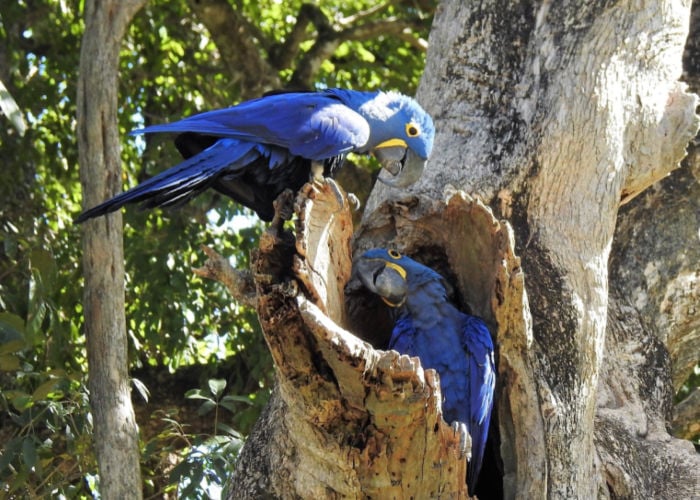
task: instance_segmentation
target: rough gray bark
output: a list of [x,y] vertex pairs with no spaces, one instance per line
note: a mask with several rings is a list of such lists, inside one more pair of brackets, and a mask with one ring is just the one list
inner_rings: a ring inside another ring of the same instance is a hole
[[[674,392],[678,390],[697,363],[700,350],[700,309],[696,307],[700,300],[700,245],[692,243],[697,240],[697,229],[700,222],[700,184],[690,168],[683,168],[648,190],[620,211],[611,260],[611,282],[642,319],[644,328],[654,335],[667,347],[671,360],[671,374]],[[686,160],[697,165],[697,150],[693,147],[693,154]]]
[[[608,314],[608,261],[620,203],[626,202],[678,166],[688,142],[696,132],[695,101],[677,81],[681,74],[681,59],[689,15],[689,3],[661,2],[640,6],[631,1],[571,3],[567,4],[505,2],[442,2],[431,35],[426,72],[417,96],[437,121],[436,152],[415,191],[435,197],[449,184],[479,195],[514,224],[517,249],[521,255],[532,317],[534,341],[524,345],[520,374],[535,376],[538,392],[537,416],[541,426],[524,426],[522,417],[534,407],[501,406],[499,413],[502,436],[511,436],[501,444],[506,497],[593,498],[596,494],[607,495],[604,480],[615,495],[609,476],[600,474],[594,443],[596,392],[605,352],[616,350],[614,337],[606,349]],[[681,447],[674,458],[672,448],[666,456],[667,465],[679,460],[682,492],[693,480],[682,472],[697,459]],[[512,439],[544,451],[544,461],[517,456]],[[374,191],[369,206],[400,194],[382,186]],[[612,441],[597,440],[605,471],[608,457],[621,457],[603,448]],[[503,386],[500,402],[519,391],[509,378]],[[623,365],[613,376],[625,378],[633,366]],[[642,447],[648,454],[662,441]],[[666,331],[671,337],[678,331],[667,323]],[[370,222],[375,215],[369,209],[364,220]],[[629,491],[645,491],[641,482]],[[654,470],[640,466],[650,476]],[[653,395],[639,394],[643,401]],[[673,483],[663,483],[672,492]]]
[[[124,311],[124,279],[121,214],[117,213],[85,223],[83,235],[84,310],[89,372],[90,401],[94,424],[94,445],[99,468],[101,497],[107,499],[141,498],[141,482],[139,462],[138,431],[131,402],[130,385],[127,369],[127,341]],[[120,139],[117,126],[118,59],[121,40],[131,18],[146,0],[102,1],[89,0],[85,5],[85,29],[81,49],[77,112],[80,175],[85,207],[93,206],[121,191]]]
[[671,381],[670,359],[665,345],[644,324],[647,319],[630,305],[628,297],[619,295],[619,291],[614,286],[611,290],[604,364],[602,368],[597,397],[597,409],[595,423],[595,442],[605,486],[599,493],[600,498],[696,498],[700,491],[697,472],[700,461],[690,441],[672,438],[667,431],[672,406],[673,388]]
[[[687,165],[655,185],[620,210],[610,262],[610,298],[606,345],[606,359],[598,390],[598,408],[596,418],[596,444],[603,463],[603,472],[612,497],[633,498],[639,496],[693,498],[700,490],[700,484],[685,481],[681,478],[697,476],[698,457],[690,442],[671,438],[665,429],[672,427],[676,436],[690,438],[699,432],[698,407],[687,404],[673,412],[673,396],[695,365],[700,347],[700,312],[697,308],[700,273],[700,247],[687,243],[696,239],[700,212],[700,186]],[[685,162],[695,162],[693,154]]]
[[[503,493],[506,498],[632,498],[662,496],[685,499],[697,493],[698,457],[687,442],[671,439],[666,430],[671,414],[672,374],[684,373],[682,354],[696,332],[692,293],[679,293],[698,260],[675,260],[682,251],[663,244],[663,224],[671,221],[672,208],[657,222],[645,208],[646,189],[677,167],[697,129],[696,100],[678,81],[689,16],[689,3],[673,2],[596,1],[567,4],[453,0],[440,3],[431,35],[426,71],[417,97],[436,120],[437,135],[433,156],[421,181],[408,193],[376,186],[354,243],[355,250],[388,244],[438,269],[455,287],[455,302],[487,319],[498,344],[498,427]],[[359,297],[351,301],[352,331],[380,345],[383,337],[380,309]],[[290,484],[274,467],[257,470],[249,456],[259,443],[256,433],[246,445],[240,469],[259,479],[268,470],[267,485]],[[513,226],[495,220],[480,202],[462,193],[454,195],[454,187],[476,195]],[[650,263],[662,270],[659,279],[638,281]],[[635,245],[644,245],[649,254],[628,258]],[[653,227],[648,240],[637,239],[642,227]],[[470,216],[452,216],[455,205]],[[683,188],[684,195],[694,196],[692,184]],[[330,488],[324,495],[331,498],[340,491]],[[361,497],[366,491],[356,488],[350,493]],[[343,436],[334,435],[332,443],[343,443]],[[630,305],[630,297],[647,298]],[[286,405],[296,397],[290,390]]]

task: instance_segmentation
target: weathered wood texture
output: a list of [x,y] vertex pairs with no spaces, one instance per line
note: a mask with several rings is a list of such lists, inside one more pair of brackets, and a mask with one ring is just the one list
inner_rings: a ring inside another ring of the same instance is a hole
[[[522,359],[532,367],[538,398],[529,408],[541,415],[542,429],[534,428],[502,440],[505,497],[589,498],[618,494],[606,467],[621,457],[605,447],[617,442],[595,438],[596,391],[607,352],[617,352],[619,339],[609,332],[610,256],[621,206],[678,167],[688,143],[697,132],[696,99],[678,81],[689,16],[690,2],[665,1],[641,4],[631,1],[593,1],[560,5],[549,2],[472,2],[444,1],[439,6],[431,36],[426,69],[417,97],[438,123],[435,150],[425,174],[413,191],[437,199],[448,184],[478,195],[501,216],[512,222],[532,315],[533,339]],[[693,309],[682,295],[694,295],[696,276],[682,273],[693,267],[674,266],[661,282],[648,284],[668,300],[651,300],[645,314],[663,324],[657,335],[673,353],[683,352],[688,344],[674,342],[685,327],[675,322],[684,318],[694,327]],[[643,453],[653,453],[657,445],[667,465],[688,460],[687,449],[677,446],[677,456],[658,439],[644,442]],[[363,223],[369,224],[382,215],[372,210],[384,200],[404,196],[382,185],[373,191]],[[515,453],[515,443],[544,449],[544,462]],[[635,365],[621,363],[605,374],[621,380],[634,375]],[[658,465],[641,455],[634,465],[627,461],[622,467],[638,467],[651,477]],[[629,491],[645,492],[645,483],[633,483],[645,474],[629,474]],[[676,256],[660,246],[652,262]],[[693,480],[681,466],[675,479],[689,485]],[[657,222],[640,212],[636,227]],[[632,413],[635,408],[633,398],[618,401]],[[674,353],[674,367],[692,364]],[[638,399],[654,401],[654,395],[640,392]],[[630,296],[634,290],[623,288],[623,295]],[[640,383],[639,392],[650,388]],[[500,380],[506,387],[514,381]]]
[[[689,141],[697,133],[696,100],[678,81],[689,16],[689,2],[593,1],[569,4],[447,0],[440,3],[431,35],[426,71],[417,97],[437,121],[436,147],[423,177],[409,194],[380,185],[374,189],[354,243],[355,250],[389,245],[439,270],[454,286],[454,301],[487,319],[498,345],[497,440],[504,498],[587,498],[692,497],[697,491],[698,457],[685,441],[674,440],[667,434],[673,389],[693,361],[684,354],[693,345],[697,308],[691,307],[697,284],[696,260],[679,245],[665,245],[664,224],[672,225],[674,209],[651,211],[666,203],[645,189],[669,189],[667,182],[656,183],[678,167]],[[379,346],[386,341],[388,322],[380,303],[364,296],[352,280],[346,291],[351,330]],[[298,336],[297,341],[318,354],[302,358],[323,376],[312,379],[320,386],[321,402],[339,386],[335,374],[353,372],[323,361],[322,349]],[[301,307],[297,298],[268,302],[267,318]],[[318,494],[362,496],[365,490],[345,482]],[[238,480],[243,480],[253,444],[243,454]],[[281,481],[276,468],[268,468],[268,486]],[[280,398],[295,409],[286,399],[296,393],[280,385]],[[693,196],[693,182],[680,187],[683,196]],[[306,383],[310,372],[301,372],[294,383]],[[696,210],[694,201],[675,210]],[[513,225],[498,222],[486,207]],[[645,245],[644,254],[634,253],[635,245]],[[453,190],[462,189],[483,202]]]
[[644,326],[645,317],[628,304],[627,299],[612,291],[610,300],[605,359],[598,388],[595,427],[595,439],[600,468],[606,486],[599,496],[614,498],[696,498],[700,492],[700,459],[691,442],[670,437],[666,428],[671,416],[673,390],[668,352],[663,343]]
[[[460,454],[461,444],[469,444],[466,436],[457,435],[441,418],[439,385],[434,371],[422,369],[417,359],[375,349],[337,324],[346,320],[344,302],[346,280],[350,314],[346,324],[364,324],[352,315],[368,316],[362,304],[363,293],[350,276],[350,215],[341,192],[330,183],[303,189],[299,197],[297,241],[295,249],[280,235],[266,235],[254,263],[254,275],[258,286],[261,323],[277,369],[278,383],[271,402],[246,444],[231,482],[227,498],[279,497],[466,498],[466,458]],[[404,234],[423,234],[423,239],[405,250],[450,274],[455,268],[464,279],[455,281],[462,306],[483,313],[492,326],[498,323],[512,329],[502,346],[502,357],[520,362],[521,356],[509,354],[528,343],[522,308],[524,295],[518,259],[512,253],[512,234],[481,204],[460,193],[450,193],[446,201],[412,199],[382,207],[383,220],[366,231],[386,233],[388,228],[396,233],[392,246],[401,248]],[[534,387],[525,370],[518,370],[503,362],[503,373],[518,377],[522,393],[509,395],[519,407],[519,399],[535,399]],[[375,342],[385,334],[371,318],[357,334]],[[279,262],[290,259],[277,253],[294,252],[294,274],[279,273]],[[474,268],[481,270],[470,275],[461,271]],[[505,427],[525,425],[520,420]],[[434,253],[439,246],[447,251]]]
[[[490,496],[500,493],[500,474],[506,490],[517,489],[523,496],[532,497],[538,494],[546,459],[543,437],[543,418],[540,414],[534,372],[532,323],[520,260],[514,253],[514,237],[509,224],[497,220],[482,202],[463,193],[447,188],[443,201],[421,196],[406,197],[382,204],[356,233],[356,251],[373,246],[389,246],[414,257],[441,272],[455,287],[453,300],[463,309],[484,318],[490,326],[497,348],[497,412],[500,429],[501,454],[509,459],[484,465],[501,470],[483,478],[477,493]],[[356,332],[377,342],[385,342],[387,332],[365,331],[359,324],[365,315],[359,307]],[[515,466],[526,461],[531,468],[516,471]],[[499,432],[492,428],[492,446]]]
[[[121,213],[117,212],[86,223],[83,238],[83,264],[85,283],[84,310],[89,372],[90,401],[94,423],[94,444],[99,468],[101,497],[107,499],[140,498],[142,488],[139,463],[138,430],[131,401],[130,384],[127,368],[127,340],[124,310],[124,278]],[[117,112],[118,69],[120,43],[130,20],[146,0],[112,1],[86,1],[85,6],[85,29],[81,49],[77,104],[77,125],[81,182],[85,207],[93,206],[121,191],[121,166]]]

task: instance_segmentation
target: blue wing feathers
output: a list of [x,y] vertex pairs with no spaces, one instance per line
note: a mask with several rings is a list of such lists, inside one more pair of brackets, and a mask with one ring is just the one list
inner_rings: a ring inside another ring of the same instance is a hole
[[462,331],[462,346],[468,354],[469,366],[469,429],[472,440],[472,457],[469,463],[468,472],[468,489],[473,493],[481,467],[487,438],[492,408],[495,385],[495,369],[493,357],[493,343],[486,324],[480,318],[469,315],[464,315],[464,327]]
[[134,188],[118,195],[108,201],[82,213],[75,222],[81,222],[95,216],[113,211],[128,203],[139,202],[144,202],[144,207],[149,208],[160,206],[175,206],[184,203],[197,194],[211,186],[224,169],[234,168],[238,164],[246,164],[252,161],[261,154],[256,145],[252,143],[242,142],[231,139],[227,139],[218,141],[199,155],[194,156],[167,170],[143,182]]
[[[169,124],[152,125],[132,132],[132,134],[175,133],[175,145],[186,160],[134,189],[84,212],[76,218],[76,223],[113,211],[128,203],[140,201],[146,207],[178,205],[211,187],[255,211],[265,221],[274,217],[274,200],[286,189],[297,191],[310,177],[312,163],[322,163],[325,176],[333,176],[349,153],[376,153],[376,148],[390,138],[406,138],[406,153],[401,161],[402,174],[396,174],[395,185],[403,187],[414,181],[423,169],[433,138],[432,120],[415,101],[401,94],[330,89],[325,91],[276,93],[241,103],[232,107],[200,113]],[[416,114],[425,124],[424,136],[407,138],[405,126]],[[393,162],[380,158],[383,164],[394,167]]]
[[292,154],[315,160],[321,160],[345,153],[363,146],[369,138],[369,125],[363,117],[331,96],[324,93],[290,93],[273,95],[244,102],[236,106],[202,113],[168,124],[153,125],[133,131],[132,134],[145,133],[177,133],[190,132],[262,143],[287,148]]

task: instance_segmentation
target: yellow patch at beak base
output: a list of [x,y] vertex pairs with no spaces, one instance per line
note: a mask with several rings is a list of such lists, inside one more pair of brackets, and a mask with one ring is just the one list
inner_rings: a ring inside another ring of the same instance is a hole
[[388,140],[381,143],[375,147],[375,149],[379,149],[389,147],[402,147],[406,148],[407,147],[407,143],[403,140],[398,138],[393,138]]
[[404,268],[397,264],[389,261],[385,261],[385,265],[388,267],[392,268],[394,270],[405,280],[407,274]]

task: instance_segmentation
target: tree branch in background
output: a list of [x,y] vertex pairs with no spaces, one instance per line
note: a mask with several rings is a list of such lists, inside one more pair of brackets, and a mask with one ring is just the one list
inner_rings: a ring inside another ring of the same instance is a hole
[[232,267],[227,259],[209,247],[202,245],[201,249],[207,255],[208,259],[202,267],[193,269],[193,273],[201,277],[221,282],[226,287],[233,298],[239,302],[250,307],[254,307],[256,303],[255,285],[251,274],[249,270],[238,270]]
[[226,0],[194,0],[189,2],[190,7],[209,31],[231,79],[231,83],[239,87],[241,99],[256,97],[281,86],[276,70],[263,55],[261,48],[265,47],[267,43],[261,33],[250,24],[240,11],[235,8]]
[[[293,87],[307,88],[311,86],[316,75],[322,63],[331,57],[340,44],[346,41],[363,41],[382,36],[392,36],[405,35],[405,30],[418,27],[418,21],[406,20],[393,17],[354,25],[344,28],[340,25],[332,26],[327,20],[316,26],[318,30],[315,43],[302,57],[288,84]],[[418,44],[420,50],[425,50],[424,45]]]
[[314,25],[318,33],[322,33],[333,30],[327,17],[317,5],[308,3],[302,5],[297,16],[296,22],[286,37],[283,43],[272,48],[270,52],[270,59],[272,63],[276,68],[281,69],[291,67],[294,59],[298,54],[302,43],[310,38],[307,29],[310,24]]
[[[241,89],[241,98],[245,99],[258,96],[267,91],[285,86],[294,89],[311,89],[322,62],[330,58],[341,43],[351,40],[363,41],[384,36],[393,36],[409,42],[416,50],[426,51],[427,43],[410,32],[424,26],[424,20],[416,16],[411,18],[389,17],[372,20],[373,16],[379,15],[391,5],[385,3],[343,18],[331,19],[315,4],[307,3],[302,5],[296,17],[296,22],[284,39],[283,43],[275,44],[247,19],[239,8],[232,7],[226,0],[199,0],[190,2],[190,6],[209,31],[216,45],[233,84]],[[285,84],[279,80],[278,72],[286,67],[294,70],[290,80]],[[302,43],[311,39],[315,40],[310,49],[302,55],[295,66],[294,61],[299,57]],[[309,34],[309,25],[315,27],[315,34]]]
[[686,398],[675,406],[672,424],[673,434],[677,437],[688,439],[696,438],[700,433],[700,388],[696,387]]

